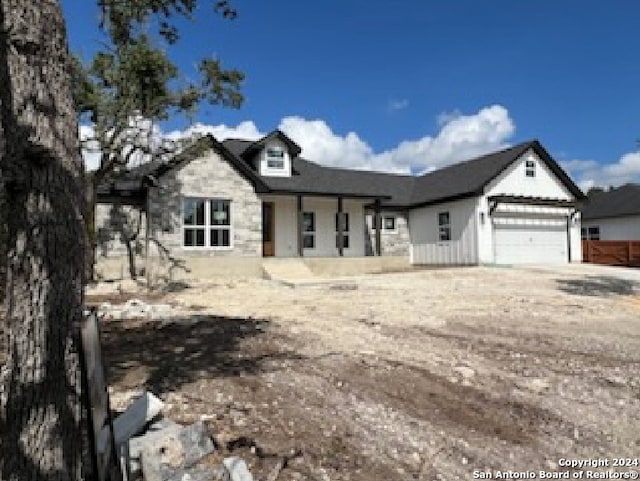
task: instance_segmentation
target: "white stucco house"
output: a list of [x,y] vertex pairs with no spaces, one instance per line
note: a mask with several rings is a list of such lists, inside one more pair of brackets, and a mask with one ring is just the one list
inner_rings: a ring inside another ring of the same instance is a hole
[[640,185],[634,184],[628,184],[617,188],[602,192],[598,192],[590,196],[588,202],[583,206],[582,223],[582,239],[587,240],[630,241],[640,241]]
[[187,265],[231,266],[229,259],[244,260],[245,264],[260,262],[263,257],[302,258],[393,256],[406,257],[412,264],[458,265],[580,262],[581,256],[579,204],[585,196],[537,140],[532,141],[419,176],[401,175],[326,167],[302,157],[301,147],[278,130],[257,141],[231,139],[219,142],[211,136],[200,139],[197,144],[168,162],[146,164],[111,177],[99,188],[97,218],[99,263],[126,255],[119,243],[118,219],[139,219],[137,249],[152,258],[165,257]]

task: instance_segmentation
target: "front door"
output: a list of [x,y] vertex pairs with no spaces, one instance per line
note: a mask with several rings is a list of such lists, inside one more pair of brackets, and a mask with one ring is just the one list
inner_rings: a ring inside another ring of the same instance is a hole
[[263,256],[266,257],[274,256],[275,251],[274,238],[274,204],[271,202],[263,202],[262,207],[262,228],[263,250]]

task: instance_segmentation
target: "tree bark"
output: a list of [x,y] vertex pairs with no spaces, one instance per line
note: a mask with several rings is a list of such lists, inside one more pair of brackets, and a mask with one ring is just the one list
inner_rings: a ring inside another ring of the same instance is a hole
[[3,368],[0,381],[0,479],[5,480],[24,480],[71,481],[86,479],[83,464],[86,451],[86,421],[83,414],[80,363],[79,325],[82,317],[83,293],[83,271],[86,248],[86,231],[82,215],[84,202],[83,167],[79,148],[77,119],[71,98],[69,60],[63,16],[57,0],[0,0],[0,175],[6,186],[8,245],[5,331],[8,361]]

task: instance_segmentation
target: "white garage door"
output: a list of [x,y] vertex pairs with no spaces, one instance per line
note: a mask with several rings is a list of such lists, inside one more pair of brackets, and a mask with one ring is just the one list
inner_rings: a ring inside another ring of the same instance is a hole
[[568,263],[568,255],[566,223],[565,219],[540,221],[535,219],[514,218],[496,219],[494,223],[494,241],[495,263],[500,264],[547,264]]

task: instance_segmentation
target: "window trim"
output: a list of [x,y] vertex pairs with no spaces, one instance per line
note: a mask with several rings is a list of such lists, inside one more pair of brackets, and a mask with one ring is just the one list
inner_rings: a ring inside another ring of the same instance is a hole
[[536,163],[535,161],[530,159],[526,159],[525,162],[525,177],[530,178],[535,178],[536,176]]
[[[351,244],[350,241],[350,227],[349,212],[343,211],[341,215],[345,216],[346,222],[346,228],[343,232],[343,249],[350,249]],[[338,242],[338,212],[336,212],[335,216],[335,227],[336,245],[336,249],[339,249]]]
[[[303,233],[302,231],[303,243],[303,250],[313,250],[317,248],[317,244],[316,239],[317,235],[317,220],[315,211],[303,211],[302,216],[303,221],[302,223]],[[313,221],[313,231],[308,231],[304,229],[304,217],[309,214],[312,215]],[[313,240],[313,247],[306,247],[304,241],[304,237],[311,237]]]
[[[265,159],[265,165],[267,170],[277,171],[281,171],[285,170],[286,164],[286,152],[285,148],[278,146],[267,146],[264,151]],[[269,150],[278,150],[283,155],[280,157],[276,157],[270,156]],[[269,165],[272,160],[282,164],[278,166]]]
[[[438,242],[450,242],[452,237],[451,232],[451,216],[450,211],[441,211],[437,213],[438,235]],[[447,223],[441,223],[441,216],[445,214],[447,215]],[[447,229],[444,231],[447,232],[447,238],[443,238],[443,229]]]
[[[234,209],[233,202],[230,198],[216,197],[209,197],[194,195],[183,195],[181,199],[181,225],[180,229],[181,239],[181,249],[185,250],[202,251],[228,251],[234,249],[234,231],[233,227]],[[205,201],[205,206],[204,217],[205,225],[185,225],[184,221],[185,211],[185,200]],[[211,201],[220,201],[227,202],[229,206],[229,225],[214,225],[210,223],[211,207]],[[204,229],[204,246],[191,246],[185,245],[185,229]],[[211,246],[211,229],[218,230],[229,230],[229,246]]]

